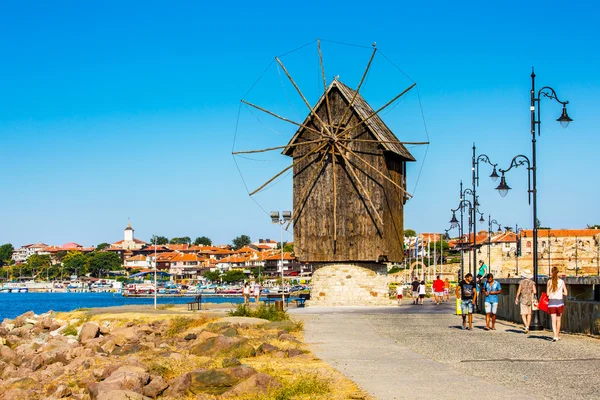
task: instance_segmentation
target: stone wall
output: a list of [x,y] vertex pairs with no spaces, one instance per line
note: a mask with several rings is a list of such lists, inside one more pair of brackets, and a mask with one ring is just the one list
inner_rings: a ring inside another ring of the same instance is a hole
[[311,281],[311,300],[306,302],[306,307],[315,306],[374,305],[391,305],[392,301],[388,295],[387,269],[385,265],[373,263],[362,264],[354,263],[352,264],[332,264],[320,266],[314,271]]

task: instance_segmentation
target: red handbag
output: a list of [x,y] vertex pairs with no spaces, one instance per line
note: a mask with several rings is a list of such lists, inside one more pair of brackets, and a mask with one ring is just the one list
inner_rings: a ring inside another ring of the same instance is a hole
[[538,308],[542,311],[548,313],[548,303],[549,301],[546,292],[543,292],[540,297],[538,304]]

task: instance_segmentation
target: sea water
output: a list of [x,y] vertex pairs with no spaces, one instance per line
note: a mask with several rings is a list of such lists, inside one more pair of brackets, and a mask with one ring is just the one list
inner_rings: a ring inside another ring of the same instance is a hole
[[[0,322],[5,318],[14,318],[28,311],[32,311],[36,314],[42,314],[51,310],[56,311],[70,311],[81,308],[90,308],[129,305],[149,305],[154,303],[154,297],[125,297],[118,293],[99,293],[91,292],[75,293],[71,292],[39,293],[0,293]],[[184,304],[194,300],[194,296],[174,297],[159,296],[156,304]],[[243,298],[239,296],[223,297],[207,297],[202,298],[202,302],[221,303],[230,303],[237,304],[243,302]]]

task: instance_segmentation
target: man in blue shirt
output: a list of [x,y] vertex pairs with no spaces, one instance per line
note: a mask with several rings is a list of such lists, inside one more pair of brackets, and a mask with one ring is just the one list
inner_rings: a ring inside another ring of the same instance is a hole
[[493,276],[491,273],[487,275],[487,281],[484,285],[483,292],[485,296],[486,327],[483,329],[490,330],[490,318],[491,320],[491,329],[495,330],[496,315],[497,311],[498,303],[498,295],[502,293],[500,283],[494,280]]

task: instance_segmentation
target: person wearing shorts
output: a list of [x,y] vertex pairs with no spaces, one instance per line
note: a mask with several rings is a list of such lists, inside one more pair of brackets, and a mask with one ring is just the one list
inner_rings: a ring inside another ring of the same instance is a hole
[[533,299],[536,294],[536,288],[535,284],[532,280],[528,278],[523,278],[519,283],[518,289],[516,294],[515,305],[520,305],[520,313],[524,324],[525,334],[528,334],[531,321],[532,311],[532,305]]
[[412,283],[412,291],[413,305],[419,304],[418,303],[418,296],[419,286],[420,284],[416,277],[415,277]]
[[435,301],[437,305],[441,304],[443,300],[444,290],[444,281],[441,280],[439,274],[436,279],[433,283],[434,301]]
[[402,284],[398,284],[396,287],[396,294],[397,298],[398,306],[402,305],[403,291],[403,286]]
[[449,301],[450,286],[450,282],[448,278],[447,277],[444,281],[444,292],[443,290],[444,300],[445,302]]
[[483,290],[485,297],[486,326],[483,330],[490,330],[490,319],[491,321],[491,330],[495,330],[496,315],[498,306],[498,295],[502,292],[500,283],[494,280],[493,276],[491,273],[487,275],[487,281],[484,285]]
[[[465,330],[465,329],[472,330],[472,324],[473,302],[475,302],[477,297],[476,285],[473,281],[473,277],[471,273],[468,273],[463,280],[458,283],[456,290],[456,295],[457,299],[461,299],[462,323],[462,329]],[[469,325],[468,329],[466,326],[467,315],[468,315]]]
[[548,312],[551,316],[553,333],[554,335],[553,342],[560,340],[559,335],[561,327],[561,318],[564,311],[564,304],[563,297],[568,295],[567,289],[564,281],[558,278],[558,267],[552,267],[551,277],[547,283],[548,308]]
[[422,280],[419,285],[418,289],[419,299],[419,304],[422,305],[423,305],[426,292],[426,285],[424,280]]

